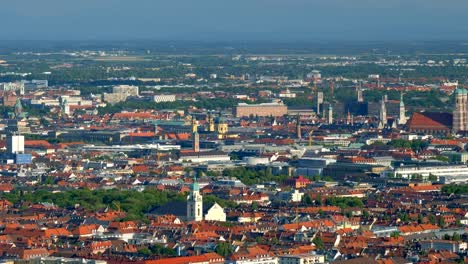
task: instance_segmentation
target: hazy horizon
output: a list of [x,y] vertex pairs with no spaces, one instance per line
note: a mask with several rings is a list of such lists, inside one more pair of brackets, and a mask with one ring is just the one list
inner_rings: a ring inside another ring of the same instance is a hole
[[212,0],[173,0],[169,1],[153,0],[122,1],[118,0],[84,0],[76,1],[50,0],[6,0],[1,3],[0,15],[4,20],[0,36],[2,40],[80,40],[84,41],[107,40],[217,41],[277,41],[282,42],[339,41],[343,40],[356,41],[390,41],[394,42],[419,41],[466,40],[468,35],[468,28],[462,19],[468,9],[468,0],[449,0],[444,2],[436,0],[393,0],[385,1],[363,0],[241,0],[232,1]]

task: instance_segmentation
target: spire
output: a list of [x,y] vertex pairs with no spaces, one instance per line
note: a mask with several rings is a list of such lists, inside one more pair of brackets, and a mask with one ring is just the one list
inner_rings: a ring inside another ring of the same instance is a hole
[[399,116],[398,123],[399,125],[403,125],[407,123],[406,113],[405,106],[403,99],[403,93],[401,93],[400,95],[400,99]]
[[380,122],[379,126],[384,127],[387,125],[387,117],[385,101],[385,97],[383,96],[381,101],[381,105],[379,113],[379,122]]
[[16,103],[14,109],[15,116],[16,118],[20,118],[21,115],[23,111],[23,106],[22,106],[20,98],[17,98]]
[[348,123],[348,125],[352,123],[351,119],[351,115],[348,107],[346,122],[347,125]]
[[300,116],[301,115],[297,114],[296,123],[296,128],[297,138],[300,139],[302,138],[301,125]]

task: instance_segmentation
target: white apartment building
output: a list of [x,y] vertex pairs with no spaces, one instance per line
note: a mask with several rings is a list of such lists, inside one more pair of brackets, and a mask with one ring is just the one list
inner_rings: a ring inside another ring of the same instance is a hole
[[176,97],[175,95],[167,94],[161,94],[159,95],[155,95],[153,98],[154,102],[158,103],[161,102],[172,102],[176,101]]
[[421,175],[424,180],[427,180],[430,175],[434,175],[438,177],[438,179],[445,183],[464,182],[468,181],[468,165],[453,164],[448,165],[426,166],[423,165],[419,166],[404,166],[391,169],[383,171],[381,174],[382,177],[393,178],[399,178],[410,179],[414,175]]
[[295,255],[284,255],[279,257],[279,264],[308,264],[321,263],[325,263],[325,257],[324,255],[312,254],[299,254]]

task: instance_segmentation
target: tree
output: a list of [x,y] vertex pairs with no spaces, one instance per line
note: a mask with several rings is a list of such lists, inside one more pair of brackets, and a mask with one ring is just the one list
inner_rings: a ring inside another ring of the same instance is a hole
[[324,249],[324,245],[325,246],[322,239],[320,238],[322,237],[315,237],[312,241],[317,248],[318,249]]
[[437,180],[437,176],[431,173],[430,175],[429,173],[428,180],[432,182],[438,181]]
[[366,210],[364,210],[362,215],[364,218],[368,218],[370,215],[368,211]]
[[309,194],[305,194],[307,195],[304,195],[303,200],[304,204],[307,205],[312,205],[313,203],[313,202]]
[[221,242],[216,245],[216,247],[215,252],[220,255],[224,257],[226,257],[233,253],[233,250],[232,245],[226,242]]
[[435,224],[436,220],[435,216],[433,215],[429,215],[428,219],[429,221],[429,223],[434,224]]
[[452,237],[452,240],[455,241],[460,241],[461,239],[460,233],[459,235],[457,232],[455,232]]
[[418,214],[418,216],[417,220],[418,224],[422,224],[423,222],[423,215],[422,214]]
[[445,227],[446,223],[445,224],[445,220],[443,216],[440,216],[438,220],[438,225],[441,227]]
[[258,209],[258,203],[256,202],[252,202],[251,206],[252,210],[257,211]]
[[390,236],[390,237],[394,238],[398,238],[400,236],[400,232],[396,231],[395,231],[391,233]]

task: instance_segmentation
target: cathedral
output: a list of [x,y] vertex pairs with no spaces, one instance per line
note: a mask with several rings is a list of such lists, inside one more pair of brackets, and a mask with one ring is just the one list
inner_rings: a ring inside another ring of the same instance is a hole
[[428,112],[413,113],[413,114],[407,124],[409,131],[415,133],[422,133],[442,136],[446,136],[452,134],[462,134],[468,132],[468,115],[467,111],[468,103],[468,90],[461,88],[457,88],[455,91],[455,107],[452,113]]

